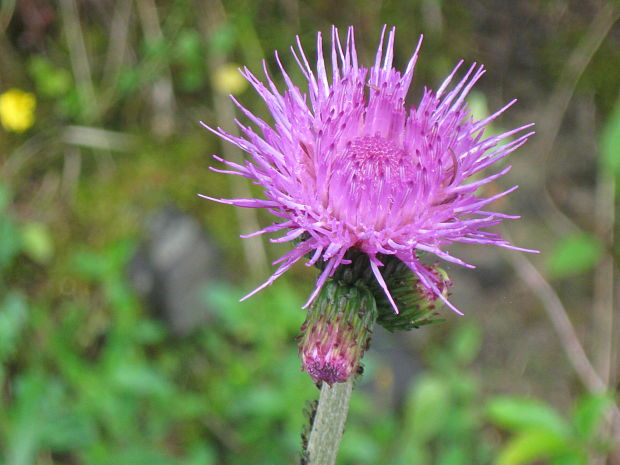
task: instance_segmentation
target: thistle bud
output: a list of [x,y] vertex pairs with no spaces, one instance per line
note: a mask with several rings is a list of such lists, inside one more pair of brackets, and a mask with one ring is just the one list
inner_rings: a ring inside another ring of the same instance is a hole
[[303,370],[309,374],[315,382],[324,381],[331,385],[336,382],[344,382],[357,371],[368,343],[372,327],[377,315],[376,304],[372,293],[364,287],[346,284],[332,280],[326,283],[308,311],[306,320],[301,328],[302,333],[299,349]]
[[[401,330],[405,331],[442,320],[437,319],[437,311],[443,303],[437,293],[423,285],[417,275],[411,272],[405,264],[397,260],[390,260],[386,267],[385,280],[400,310],[400,313],[394,313],[388,300],[379,293],[379,288],[374,291],[377,298],[378,316],[377,322],[391,332]],[[425,267],[428,280],[433,283],[436,290],[444,297],[448,297],[448,289],[452,284],[446,272],[436,264]]]

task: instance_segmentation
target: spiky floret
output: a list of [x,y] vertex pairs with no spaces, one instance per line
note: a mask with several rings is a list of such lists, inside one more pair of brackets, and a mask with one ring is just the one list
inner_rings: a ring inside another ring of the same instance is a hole
[[294,248],[275,262],[279,267],[269,279],[245,298],[271,284],[301,258],[310,253],[309,266],[323,260],[325,264],[305,308],[313,301],[326,281],[340,265],[348,263],[345,254],[353,248],[368,255],[373,274],[395,310],[397,306],[380,272],[383,264],[378,255],[393,255],[409,267],[424,287],[458,312],[447,299],[433,270],[420,262],[418,252],[429,252],[446,261],[474,268],[442,249],[453,242],[485,244],[517,249],[497,234],[486,230],[505,219],[518,217],[485,210],[487,205],[515,190],[517,186],[487,198],[476,197],[475,190],[507,173],[510,165],[486,177],[471,178],[508,155],[526,142],[531,124],[497,135],[484,138],[484,128],[512,105],[514,100],[484,120],[475,120],[467,108],[465,98],[484,72],[483,67],[474,63],[456,83],[455,77],[463,62],[458,63],[436,92],[426,89],[418,105],[408,109],[405,103],[421,44],[421,38],[403,73],[392,68],[395,28],[389,32],[386,44],[384,27],[373,67],[358,66],[353,30],[350,26],[344,48],[336,28],[332,28],[331,75],[328,79],[320,32],[317,37],[317,56],[316,69],[311,66],[297,37],[297,48],[291,47],[292,53],[307,81],[307,91],[303,91],[292,82],[277,53],[275,57],[286,86],[282,93],[276,86],[263,63],[265,81],[261,81],[246,68],[241,71],[265,102],[273,118],[272,125],[254,115],[233,98],[234,102],[261,133],[237,120],[243,137],[236,137],[219,128],[205,127],[249,154],[249,159],[242,165],[213,156],[230,169],[213,169],[219,172],[244,176],[265,187],[265,199],[208,199],[243,207],[267,209],[282,220],[250,235],[274,232],[285,232],[276,242],[293,241],[303,236]]

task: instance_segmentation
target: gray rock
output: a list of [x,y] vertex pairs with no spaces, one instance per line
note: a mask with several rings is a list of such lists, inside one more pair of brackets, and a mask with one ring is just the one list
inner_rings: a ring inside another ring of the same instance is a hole
[[201,290],[216,275],[217,253],[215,248],[194,218],[173,207],[167,207],[153,216],[146,226],[146,238],[129,265],[129,276],[136,290],[146,301],[148,306],[160,317],[164,320],[172,333],[181,336],[187,334],[207,321],[209,313],[204,302],[200,297]]

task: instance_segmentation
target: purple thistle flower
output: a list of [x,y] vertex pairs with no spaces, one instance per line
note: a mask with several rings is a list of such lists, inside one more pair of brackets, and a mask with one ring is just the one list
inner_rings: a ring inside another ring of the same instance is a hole
[[389,33],[386,44],[384,26],[373,67],[367,68],[358,65],[353,26],[348,29],[346,44],[343,49],[337,29],[332,27],[331,80],[328,75],[322,49],[322,36],[318,32],[316,71],[310,64],[297,37],[297,49],[291,47],[292,53],[307,81],[308,91],[303,91],[292,82],[276,52],[275,57],[286,85],[284,93],[278,89],[269,75],[264,60],[265,83],[245,68],[241,71],[265,102],[274,120],[273,126],[254,115],[231,96],[235,103],[260,132],[236,120],[244,136],[238,137],[203,124],[209,130],[248,153],[251,158],[242,165],[213,156],[231,169],[212,169],[219,172],[244,176],[265,187],[265,199],[208,199],[241,207],[264,208],[283,220],[247,236],[280,231],[285,234],[272,242],[298,241],[295,248],[274,262],[280,266],[267,281],[241,300],[247,298],[272,283],[305,255],[310,254],[308,267],[321,259],[326,263],[305,308],[313,301],[326,281],[341,264],[350,263],[345,257],[347,250],[354,248],[366,254],[375,277],[397,313],[397,308],[380,271],[382,264],[379,254],[393,255],[404,263],[416,274],[423,286],[460,314],[442,292],[440,278],[419,260],[418,253],[427,252],[449,262],[474,268],[443,250],[444,246],[456,242],[495,245],[524,251],[486,229],[514,216],[485,210],[487,205],[515,190],[517,186],[488,198],[476,197],[475,190],[507,173],[510,165],[486,177],[469,179],[523,145],[533,133],[524,131],[533,124],[525,125],[499,135],[483,138],[484,128],[517,101],[512,101],[489,117],[476,121],[470,114],[465,101],[466,96],[485,71],[481,65],[472,64],[459,82],[452,82],[463,61],[458,63],[436,92],[426,89],[417,107],[406,108],[405,103],[422,39],[402,74],[392,67],[395,27]]

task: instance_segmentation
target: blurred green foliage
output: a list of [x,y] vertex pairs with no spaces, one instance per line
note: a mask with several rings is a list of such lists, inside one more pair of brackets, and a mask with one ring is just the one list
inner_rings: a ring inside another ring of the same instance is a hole
[[[239,277],[234,283],[219,281],[205,285],[202,297],[213,313],[205,326],[186,338],[174,338],[135,296],[127,281],[126,266],[140,240],[147,213],[171,202],[199,217],[225,254],[221,268],[238,269],[243,260],[235,222],[229,209],[196,200],[197,191],[224,197],[235,191],[226,178],[209,173],[207,155],[217,150],[215,139],[202,132],[196,120],[216,122],[221,112],[213,103],[219,95],[212,82],[220,67],[242,62],[259,74],[263,56],[273,66],[272,50],[279,49],[285,66],[294,61],[286,51],[297,33],[312,57],[316,30],[356,24],[359,54],[368,62],[382,23],[397,24],[396,63],[406,62],[419,33],[425,33],[424,55],[416,71],[416,82],[435,86],[461,56],[470,61],[496,54],[519,61],[519,69],[537,68],[534,78],[496,68],[493,79],[506,79],[499,93],[510,95],[537,80],[547,92],[562,70],[567,53],[588,29],[587,15],[561,1],[517,4],[515,9],[533,11],[531,21],[521,21],[514,51],[479,31],[510,30],[504,23],[513,16],[512,3],[507,14],[483,4],[443,0],[369,2],[345,1],[337,8],[329,1],[134,2],[124,11],[124,1],[54,2],[51,23],[39,30],[32,16],[16,14],[16,2],[1,3],[0,92],[14,85],[35,93],[38,105],[35,126],[22,135],[2,133],[0,140],[0,463],[4,465],[58,464],[189,465],[270,465],[297,461],[306,403],[319,393],[301,370],[294,339],[305,316],[299,308],[313,274],[282,281],[242,304],[236,301],[250,287]],[[474,365],[482,344],[479,326],[458,322],[423,348],[424,369],[406,388],[405,400],[394,409],[378,405],[371,389],[385,375],[371,349],[366,358],[366,372],[354,396],[339,459],[340,465],[455,465],[586,464],[593,455],[609,450],[603,426],[612,401],[606,396],[578,396],[567,414],[538,399],[492,395]],[[620,48],[604,42],[577,88],[602,108],[601,168],[615,175],[617,189],[620,172],[620,102],[616,99],[620,77],[608,64],[620,62]],[[550,276],[568,280],[593,271],[609,245],[592,232],[561,236],[546,259]],[[478,118],[496,108],[498,97],[474,91],[469,102]],[[266,112],[257,95],[247,91],[242,103],[260,115]],[[106,130],[103,146],[94,138],[84,136],[84,128]],[[557,26],[562,12],[575,21],[571,29]],[[68,128],[82,127],[82,138],[72,139]],[[49,3],[23,1],[43,9]],[[29,44],[25,32],[40,36]],[[77,5],[75,19],[66,5]],[[302,74],[292,65],[293,80]]]
[[601,148],[601,161],[604,169],[610,171],[620,180],[620,95],[610,116],[603,129],[600,142]]
[[[6,465],[32,464],[44,454],[51,454],[58,461],[64,457],[90,464],[124,463],[191,464],[217,463],[218,449],[229,449],[227,463],[272,463],[297,452],[302,419],[300,413],[306,399],[312,396],[314,389],[301,372],[292,342],[303,315],[290,311],[301,303],[291,292],[266,293],[255,301],[252,319],[240,316],[249,310],[236,302],[236,292],[223,285],[205,289],[205,296],[218,311],[213,322],[189,340],[173,341],[159,322],[141,316],[140,307],[129,288],[124,275],[124,267],[133,249],[132,241],[112,243],[100,253],[78,249],[73,253],[70,277],[98,287],[106,310],[111,312],[105,328],[92,328],[102,322],[94,321],[86,302],[64,300],[55,308],[28,299],[16,290],[5,294],[0,315],[0,354],[7,391],[0,414],[0,444]],[[3,261],[5,271],[23,251],[17,244],[5,255],[13,259]],[[12,224],[17,236],[22,229],[3,214],[3,223]],[[271,434],[280,436],[278,447],[265,440]],[[89,329],[96,332],[92,338],[85,334]],[[172,454],[179,447],[184,453]]]
[[511,436],[499,454],[496,461],[496,465],[522,465],[543,460],[552,465],[586,465],[591,463],[592,454],[604,450],[607,445],[598,436],[600,428],[613,403],[613,398],[608,395],[584,395],[575,405],[572,415],[567,419],[563,418],[554,410],[544,403],[532,399],[513,397],[499,397],[491,400],[488,405],[488,415],[492,422],[510,432]]
[[431,351],[428,362],[429,369],[427,373],[414,380],[406,402],[401,440],[403,446],[392,463],[400,465],[411,464],[463,465],[472,463],[483,464],[491,463],[492,451],[490,444],[484,440],[481,384],[474,374],[469,371],[470,365],[477,355],[480,347],[480,335],[477,326],[466,324],[459,328],[445,346]]
[[596,266],[603,252],[603,246],[595,236],[587,234],[580,234],[565,237],[559,240],[549,258],[549,273],[555,277],[562,277],[574,275],[589,271]]
[[[49,457],[54,463],[69,460],[90,464],[258,464],[293,463],[300,447],[299,434],[305,422],[301,409],[318,392],[306,374],[300,372],[294,338],[303,319],[300,297],[283,283],[256,296],[251,306],[237,302],[240,290],[218,281],[205,287],[203,298],[215,312],[209,324],[188,339],[174,340],[160,322],[144,315],[125,278],[125,266],[134,248],[134,241],[126,239],[107,244],[99,253],[79,246],[69,256],[70,269],[66,277],[96,290],[92,297],[101,301],[100,313],[94,313],[86,298],[62,299],[53,304],[27,298],[19,289],[6,289],[0,307],[0,378],[6,390],[0,411],[0,447],[5,465],[29,465]],[[490,398],[488,407],[490,420],[514,434],[493,462],[494,444],[484,439],[486,424],[480,380],[469,371],[482,343],[477,326],[464,324],[446,342],[429,352],[427,371],[413,381],[400,415],[375,409],[371,393],[362,388],[356,392],[339,462],[343,464],[483,464],[513,465],[528,463],[526,459],[576,451],[582,456],[592,447],[603,447],[595,441],[602,416],[610,405],[609,398],[586,398],[577,406],[571,423],[567,423],[544,404],[530,400]],[[28,253],[23,237],[30,227],[15,221],[4,208],[0,220],[11,240],[3,241],[2,276]]]

